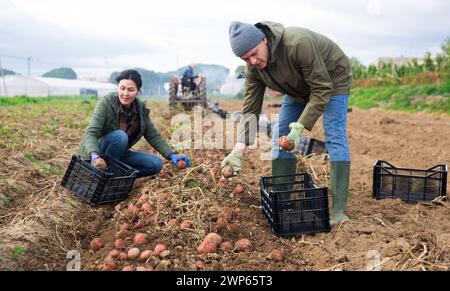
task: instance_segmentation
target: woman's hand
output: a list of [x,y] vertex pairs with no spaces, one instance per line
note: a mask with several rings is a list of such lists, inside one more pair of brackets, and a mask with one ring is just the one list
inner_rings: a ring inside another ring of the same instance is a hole
[[178,162],[182,160],[186,163],[187,167],[190,167],[190,161],[188,157],[184,156],[179,156],[173,153],[169,155],[169,158],[176,167],[178,167]]

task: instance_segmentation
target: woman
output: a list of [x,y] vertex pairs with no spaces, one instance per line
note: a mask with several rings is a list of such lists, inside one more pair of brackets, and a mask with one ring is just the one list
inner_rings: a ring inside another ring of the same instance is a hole
[[111,156],[138,170],[140,177],[150,176],[158,173],[162,170],[163,164],[160,158],[150,153],[136,151],[131,149],[140,139],[144,136],[148,143],[165,158],[172,161],[176,166],[180,160],[184,160],[189,168],[190,164],[188,157],[176,155],[154,126],[149,116],[149,111],[141,100],[137,99],[137,97],[141,91],[142,81],[140,74],[135,70],[125,70],[115,79],[118,84],[117,91],[106,96],[99,101],[95,109],[90,123],[85,130],[82,142],[80,148],[80,155],[83,160],[91,160],[92,166],[95,160],[100,158],[100,155],[106,154]]

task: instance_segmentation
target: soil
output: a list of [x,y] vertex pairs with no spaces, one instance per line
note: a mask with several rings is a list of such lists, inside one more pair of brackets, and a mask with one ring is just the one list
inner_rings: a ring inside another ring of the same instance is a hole
[[[450,209],[447,201],[410,203],[395,199],[376,200],[372,198],[373,165],[376,160],[385,160],[400,168],[426,169],[439,164],[450,164],[450,117],[420,113],[415,114],[377,110],[362,110],[354,108],[348,115],[348,133],[352,155],[350,193],[348,211],[350,220],[332,227],[331,232],[280,237],[273,234],[270,225],[262,214],[259,177],[272,174],[270,160],[260,160],[262,149],[249,150],[240,175],[220,182],[220,163],[230,150],[184,150],[180,152],[191,157],[192,168],[179,170],[165,160],[163,172],[154,177],[138,179],[127,199],[119,204],[93,206],[82,201],[59,185],[72,155],[77,152],[83,128],[60,122],[51,134],[42,134],[39,127],[48,122],[48,115],[64,121],[64,113],[55,109],[25,122],[14,123],[12,135],[3,136],[0,145],[0,245],[0,270],[66,270],[72,263],[68,251],[75,250],[80,253],[81,270],[101,270],[118,236],[125,240],[125,252],[134,247],[144,250],[154,250],[157,244],[164,244],[168,251],[151,255],[149,259],[128,259],[117,262],[117,269],[145,267],[149,270],[365,270],[370,269],[393,270],[450,270],[450,264]],[[318,186],[329,186],[329,158],[325,155],[299,158],[298,170],[309,172]],[[170,112],[164,103],[151,102],[150,106],[152,117],[157,127],[167,139],[170,135]],[[223,242],[231,242],[231,249],[208,254],[200,254],[197,248],[209,232],[219,233]],[[0,124],[3,128],[13,121],[7,114],[15,114],[15,108],[0,108]],[[240,111],[242,106],[242,101],[221,101],[220,106],[229,111]],[[234,243],[243,238],[251,240],[251,248],[240,252]],[[323,130],[320,119],[309,136],[323,140]],[[98,251],[90,250],[90,241],[100,237],[105,245]],[[146,233],[148,240],[138,246],[133,239],[136,233]],[[141,150],[154,151],[143,141],[137,146]],[[64,171],[51,173],[42,163]],[[282,250],[283,258],[271,255],[273,250]],[[265,107],[265,114],[276,113],[278,109]],[[84,116],[72,113],[72,120],[84,120]],[[192,224],[191,228],[179,227],[186,219]],[[450,190],[450,179],[446,186]]]

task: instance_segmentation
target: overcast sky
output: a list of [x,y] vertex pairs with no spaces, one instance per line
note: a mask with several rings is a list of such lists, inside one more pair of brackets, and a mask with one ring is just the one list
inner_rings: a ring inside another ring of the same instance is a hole
[[440,51],[440,46],[450,34],[450,1],[446,0],[232,0],[192,0],[188,1],[174,0],[154,1],[142,0],[0,0],[0,54],[3,67],[23,74],[27,73],[27,57],[31,56],[31,74],[37,75],[56,67],[73,67],[79,76],[96,75],[109,75],[112,71],[133,67],[140,67],[161,72],[167,72],[192,62],[223,65],[233,70],[243,62],[233,55],[228,42],[228,25],[234,20],[252,23],[265,20],[280,22],[287,26],[298,26],[305,27],[330,37],[341,46],[348,56],[355,57],[365,64],[373,62],[377,57],[394,56],[421,57],[428,51],[434,54]]

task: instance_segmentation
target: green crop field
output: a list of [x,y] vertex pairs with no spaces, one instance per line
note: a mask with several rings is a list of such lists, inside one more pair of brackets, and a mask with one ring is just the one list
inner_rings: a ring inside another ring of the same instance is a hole
[[355,88],[351,91],[351,95],[349,105],[363,109],[378,108],[401,111],[414,112],[424,111],[432,113],[444,113],[450,115],[450,79],[442,85],[424,85],[420,86],[416,85],[394,85],[382,87],[368,88]]

